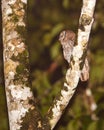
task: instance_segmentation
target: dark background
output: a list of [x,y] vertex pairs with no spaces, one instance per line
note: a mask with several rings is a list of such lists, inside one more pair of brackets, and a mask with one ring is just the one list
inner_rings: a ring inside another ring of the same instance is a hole
[[[68,67],[67,63],[64,59],[62,54],[62,50],[61,46],[58,41],[59,33],[64,29],[70,29],[77,33],[78,25],[78,21],[82,4],[82,0],[72,0],[74,1],[68,0],[28,0],[28,36],[27,41],[29,49],[30,55],[30,61],[31,75],[32,87],[34,92],[34,96],[38,98],[37,103],[41,112],[43,115],[46,113],[54,98],[60,90],[63,84],[65,76],[66,71]],[[80,82],[77,90],[75,94],[61,119],[55,129],[56,130],[104,130],[104,9],[104,0],[99,0],[101,1],[97,1],[96,6],[94,17],[95,19],[91,33],[89,43],[89,51],[88,55],[90,64],[90,77],[89,81],[84,83]],[[6,109],[4,87],[3,76],[2,53],[2,38],[0,44],[0,130],[8,130],[7,119],[7,114]],[[87,96],[85,95],[85,91],[88,87],[92,90],[93,98],[97,105],[97,109],[92,113],[90,109],[90,105]],[[91,119],[93,113],[96,117],[96,119]],[[0,28],[1,31],[1,25]]]

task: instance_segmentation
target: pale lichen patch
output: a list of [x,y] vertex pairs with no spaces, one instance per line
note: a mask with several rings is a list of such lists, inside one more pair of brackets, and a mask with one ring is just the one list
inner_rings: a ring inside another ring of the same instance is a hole
[[18,26],[24,26],[25,27],[24,21],[23,23],[22,20],[18,22]]
[[27,2],[27,0],[21,0],[22,2],[26,4]]
[[[24,109],[21,104],[21,107],[18,108],[18,104],[20,106],[18,102],[17,104],[17,108],[15,110],[11,110],[9,114],[11,124],[12,124],[10,127],[10,129],[14,130],[15,127],[17,130],[19,130],[21,126],[20,122],[21,123],[22,122],[21,118],[22,120],[22,117],[24,117],[27,111],[27,109]],[[18,120],[17,121],[17,119],[18,119]]]
[[15,47],[11,42],[12,41],[8,42],[8,48],[10,51],[14,51]]
[[14,79],[15,73],[11,71],[10,70],[9,75],[10,79]]
[[40,121],[38,121],[38,128],[41,128],[42,126],[42,122]]
[[17,1],[15,0],[9,0],[8,4],[11,5],[15,3]]
[[6,11],[6,15],[11,15],[13,13],[11,8],[8,8]]
[[81,46],[78,45],[74,47],[73,50],[73,57],[74,61],[78,61],[82,56],[83,52],[83,48],[82,50]]
[[17,40],[18,34],[15,30],[13,30],[11,29],[11,24],[12,24],[12,26],[14,26],[14,22],[13,25],[12,23],[9,23],[8,23],[7,27],[8,25],[8,31],[10,31],[8,36],[7,34],[6,40],[7,42],[11,41],[12,43],[12,40],[16,38]]
[[[11,94],[14,99],[18,99],[25,100],[28,98],[32,97],[32,92],[30,92],[30,88],[28,87],[22,86],[21,88],[21,85],[18,85],[13,88],[12,86],[11,93]],[[11,87],[10,85],[9,89]]]

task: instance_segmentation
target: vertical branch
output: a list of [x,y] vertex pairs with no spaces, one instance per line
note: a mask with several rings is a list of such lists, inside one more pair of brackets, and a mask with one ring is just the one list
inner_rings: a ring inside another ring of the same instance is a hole
[[4,67],[5,87],[7,102],[8,111],[9,119],[10,130],[20,130],[20,129],[24,130],[37,129],[42,127],[41,118],[40,114],[39,113],[36,108],[36,103],[35,105],[33,94],[30,87],[31,85],[29,81],[29,56],[27,47],[26,42],[26,14],[27,4],[27,0],[2,0],[2,19],[3,39],[3,53]]
[[70,67],[67,71],[66,76],[66,82],[65,82],[61,91],[58,97],[58,98],[55,99],[53,105],[49,110],[47,116],[51,126],[51,129],[53,129],[60,118],[64,110],[68,104],[76,89],[77,85],[78,84],[81,73],[82,68],[84,63],[86,52],[88,44],[89,37],[93,21],[93,16],[96,0],[83,0],[83,4],[79,21],[78,36],[77,41],[77,45],[73,47],[72,57],[70,61]]

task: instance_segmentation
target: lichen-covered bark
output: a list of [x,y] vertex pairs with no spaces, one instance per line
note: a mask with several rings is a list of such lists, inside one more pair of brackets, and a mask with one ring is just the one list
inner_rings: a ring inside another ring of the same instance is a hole
[[63,111],[69,102],[74,93],[76,89],[77,85],[78,84],[81,73],[85,59],[85,57],[87,49],[89,37],[90,32],[93,21],[93,14],[96,1],[97,0],[83,0],[83,4],[79,21],[78,36],[77,41],[77,45],[75,45],[73,49],[72,56],[70,63],[70,67],[67,71],[66,76],[66,81],[63,86],[63,88],[60,93],[58,97],[58,98],[55,99],[54,102],[53,106],[49,109],[47,116],[49,120],[51,127],[52,130],[60,118],[63,112]]
[[[29,56],[26,43],[26,14],[27,0],[2,0],[2,19],[3,39],[3,53],[4,67],[5,87],[7,102],[9,121],[10,130],[21,130],[19,129],[26,130],[40,130],[44,128],[44,124],[47,124],[41,121],[42,119],[38,111],[37,110],[33,95],[30,88],[31,85],[29,79]],[[29,120],[27,121],[26,122],[28,116]]]

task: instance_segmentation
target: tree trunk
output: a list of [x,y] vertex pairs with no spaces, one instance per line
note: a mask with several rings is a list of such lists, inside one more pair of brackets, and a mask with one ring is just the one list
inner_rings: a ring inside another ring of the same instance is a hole
[[[9,122],[10,130],[18,130],[23,129],[21,130],[43,129],[41,116],[37,110],[35,102],[32,91],[31,90],[31,84],[29,80],[29,73],[30,75],[29,68],[29,56],[28,49],[26,43],[26,32],[27,34],[26,25],[26,20],[27,16],[26,14],[27,4],[27,0],[13,0],[15,1],[9,0],[2,0],[2,20],[3,40],[3,53],[4,67],[5,87],[7,103],[9,119]],[[34,118],[34,123],[33,121]]]

